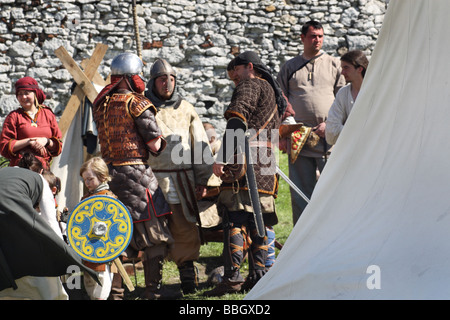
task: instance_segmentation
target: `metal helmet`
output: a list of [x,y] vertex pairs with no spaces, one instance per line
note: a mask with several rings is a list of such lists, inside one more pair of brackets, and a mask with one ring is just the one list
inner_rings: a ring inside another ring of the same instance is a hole
[[171,75],[176,78],[176,72],[174,68],[165,60],[164,59],[158,58],[153,64],[150,71],[150,78],[153,79],[163,75]]
[[136,75],[141,73],[143,68],[143,63],[141,59],[136,55],[132,53],[122,53],[117,56],[112,60],[111,65],[111,75]]
[[[160,58],[158,58],[153,64],[150,71],[150,79],[153,80],[157,78],[166,74],[169,79],[171,75],[172,76],[176,79],[176,72],[172,66],[165,60]],[[171,81],[168,81],[167,85],[167,89],[171,92],[173,92],[175,88]]]

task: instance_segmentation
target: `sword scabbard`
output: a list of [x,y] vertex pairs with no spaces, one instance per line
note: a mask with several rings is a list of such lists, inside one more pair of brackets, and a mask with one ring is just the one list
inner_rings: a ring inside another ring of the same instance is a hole
[[246,133],[245,138],[245,152],[247,163],[246,177],[247,181],[248,190],[251,203],[253,209],[253,213],[257,230],[258,236],[262,238],[265,236],[265,229],[259,197],[259,194],[255,175],[254,171],[252,158],[251,154],[249,138],[248,133]]

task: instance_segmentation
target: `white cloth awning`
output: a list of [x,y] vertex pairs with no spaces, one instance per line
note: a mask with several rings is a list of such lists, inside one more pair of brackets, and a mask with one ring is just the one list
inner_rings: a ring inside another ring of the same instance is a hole
[[313,194],[310,203],[297,223],[271,269],[249,293],[247,299],[450,299],[450,125],[450,64],[447,57],[450,46],[450,0],[391,0],[369,66],[360,94]]

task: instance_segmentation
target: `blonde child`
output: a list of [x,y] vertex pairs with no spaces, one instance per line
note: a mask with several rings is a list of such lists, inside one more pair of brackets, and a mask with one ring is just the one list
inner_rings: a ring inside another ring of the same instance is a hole
[[[117,197],[111,190],[110,192],[108,183],[111,179],[107,165],[101,157],[93,157],[85,162],[80,169],[80,174],[88,191],[81,199],[82,200],[95,195],[103,195],[113,197],[117,199]],[[111,292],[114,272],[117,273],[117,270],[112,270],[112,266],[111,263],[96,263],[84,261],[84,264],[99,273],[99,279],[103,286],[101,286],[91,277],[88,275],[84,275],[84,283],[86,291],[91,300],[107,300]],[[119,290],[123,292],[123,289],[119,288]],[[121,277],[120,279],[120,288],[121,286]]]

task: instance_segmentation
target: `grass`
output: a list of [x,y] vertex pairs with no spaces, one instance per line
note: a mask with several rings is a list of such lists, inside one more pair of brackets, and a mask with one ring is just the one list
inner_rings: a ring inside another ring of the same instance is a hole
[[[196,293],[184,296],[182,300],[241,300],[245,297],[245,293],[233,294],[229,294],[219,297],[206,298],[201,294],[213,288],[208,281],[208,275],[214,268],[223,266],[223,261],[221,256],[223,248],[223,244],[218,242],[209,242],[201,247],[200,252],[200,258],[195,264],[199,271],[199,289]],[[276,239],[279,243],[284,244],[293,228],[292,219],[292,211],[290,199],[290,192],[288,184],[280,178],[278,196],[276,200],[276,209],[279,222],[274,228],[276,235]],[[163,285],[172,290],[180,290],[179,274],[176,265],[169,261],[165,263],[163,270]],[[132,300],[139,299],[140,294],[144,291],[144,276],[142,270],[137,270],[136,275],[130,277],[135,287],[135,291],[131,292],[126,291],[125,299]],[[286,154],[279,153],[279,167],[283,172],[288,173],[288,158]],[[241,272],[245,277],[248,272],[248,264],[246,260],[241,267]],[[276,256],[280,250],[276,249]]]

